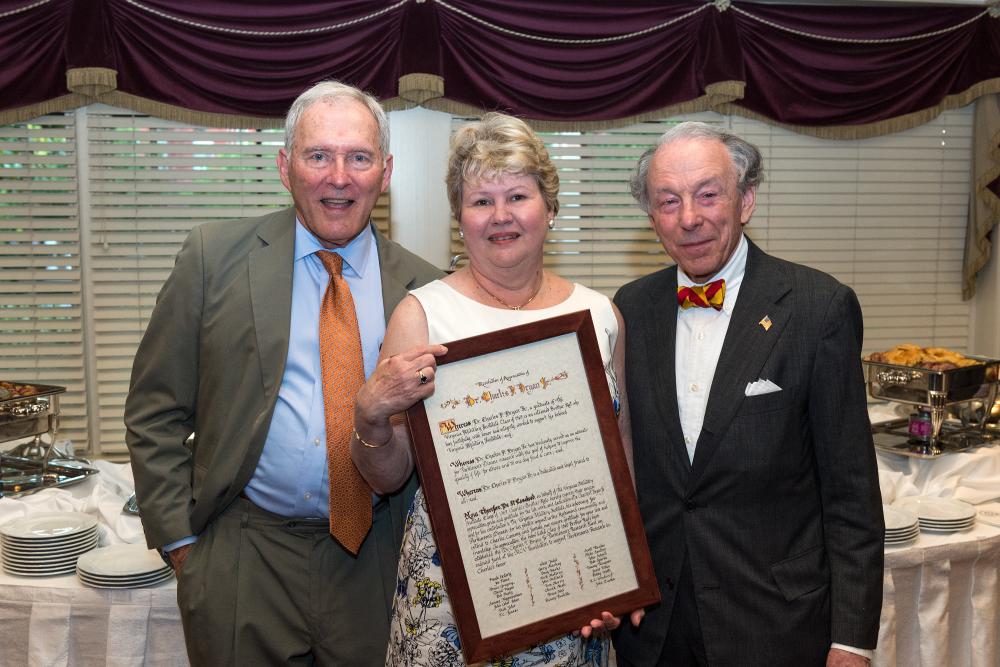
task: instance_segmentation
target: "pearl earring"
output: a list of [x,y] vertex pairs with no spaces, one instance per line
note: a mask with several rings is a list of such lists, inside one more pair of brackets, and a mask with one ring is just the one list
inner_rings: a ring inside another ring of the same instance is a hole
[[464,233],[462,229],[460,227],[458,231],[459,238],[464,240]]
[[554,229],[555,224],[554,219],[555,218],[551,218],[548,222],[548,226],[550,230]]

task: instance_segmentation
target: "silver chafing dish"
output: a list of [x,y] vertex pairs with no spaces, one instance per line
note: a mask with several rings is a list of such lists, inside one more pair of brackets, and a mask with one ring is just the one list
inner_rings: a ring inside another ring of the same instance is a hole
[[40,440],[41,435],[49,433],[54,436],[58,431],[59,401],[60,394],[65,392],[65,387],[31,383],[2,381],[0,385],[0,443],[30,437]]
[[[46,488],[67,486],[81,481],[98,470],[86,467],[87,461],[59,453],[59,458],[53,457],[58,428],[60,395],[66,391],[65,387],[26,382],[0,381],[0,444],[23,439],[27,441],[0,453],[0,496],[16,497]],[[47,435],[47,443],[42,437]]]
[[979,363],[946,370],[934,370],[913,366],[904,366],[866,360],[862,361],[868,392],[874,398],[902,403],[913,407],[909,416],[871,425],[876,449],[921,458],[935,458],[945,453],[961,451],[1000,440],[1000,430],[990,418],[990,412],[997,399],[1000,360],[965,354]]

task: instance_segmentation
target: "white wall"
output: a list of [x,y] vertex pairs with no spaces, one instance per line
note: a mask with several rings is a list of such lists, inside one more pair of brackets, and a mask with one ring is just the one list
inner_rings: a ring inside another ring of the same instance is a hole
[[444,184],[451,127],[451,114],[419,108],[390,112],[390,152],[394,155],[393,170],[390,185],[393,239],[441,269],[449,266],[450,213]]

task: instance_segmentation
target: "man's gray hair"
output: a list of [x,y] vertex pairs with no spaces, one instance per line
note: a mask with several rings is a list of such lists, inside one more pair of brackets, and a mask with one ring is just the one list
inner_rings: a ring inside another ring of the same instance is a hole
[[318,102],[330,102],[344,98],[354,99],[365,105],[372,114],[377,124],[379,147],[384,161],[389,152],[389,122],[386,113],[375,97],[353,86],[332,80],[325,80],[314,85],[299,95],[290,106],[285,119],[285,150],[291,153],[294,143],[296,126],[303,113],[312,105]]
[[736,173],[739,192],[744,195],[749,189],[757,187],[763,178],[763,160],[759,149],[751,143],[719,126],[695,121],[687,121],[674,126],[662,134],[655,145],[643,153],[630,180],[630,190],[642,210],[648,214],[650,210],[648,186],[648,173],[653,156],[660,147],[676,141],[688,139],[713,139],[721,142],[729,152]]

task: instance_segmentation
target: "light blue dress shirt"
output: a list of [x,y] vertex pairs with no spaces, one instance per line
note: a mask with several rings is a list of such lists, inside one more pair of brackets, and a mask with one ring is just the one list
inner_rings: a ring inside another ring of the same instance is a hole
[[[318,330],[320,306],[329,282],[329,276],[316,253],[329,251],[297,220],[293,272],[291,322],[288,353],[274,413],[260,460],[245,492],[253,503],[276,514],[292,517],[328,517],[329,492],[324,406]],[[342,249],[332,250],[343,257],[343,274],[351,290],[360,331],[366,379],[374,371],[385,332],[385,323],[378,256],[374,234],[369,227]]]
[[[283,517],[329,517],[329,488],[326,448],[326,435],[318,336],[319,311],[330,277],[316,253],[329,251],[296,219],[289,345],[285,367],[272,420],[258,466],[245,491],[252,503]],[[366,379],[374,371],[385,332],[385,319],[381,286],[380,266],[374,234],[369,226],[344,248],[333,250],[343,257],[343,275],[351,290],[359,326]],[[196,541],[194,535],[164,546],[165,552]]]

